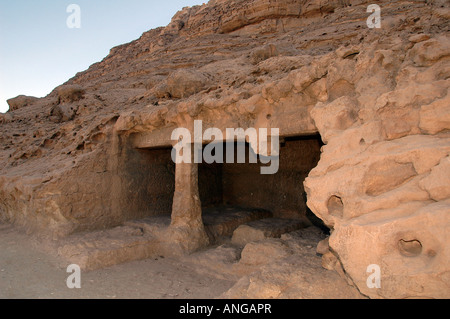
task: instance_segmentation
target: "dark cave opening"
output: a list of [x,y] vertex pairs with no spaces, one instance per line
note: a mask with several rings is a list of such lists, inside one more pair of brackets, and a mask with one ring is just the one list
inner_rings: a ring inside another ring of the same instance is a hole
[[[208,164],[204,160],[198,164],[198,185],[200,200],[202,204],[202,215],[205,225],[221,223],[226,219],[224,215],[229,214],[231,219],[239,218],[240,222],[230,222],[236,224],[253,219],[272,217],[281,219],[304,220],[320,228],[325,232],[329,231],[322,221],[311,212],[306,203],[306,193],[304,189],[303,182],[310,172],[317,164],[320,158],[320,151],[323,144],[319,135],[287,137],[280,138],[280,148],[278,170],[275,174],[261,174],[261,167],[271,165],[262,163],[247,142],[221,142],[223,150],[223,157],[221,161]],[[170,217],[175,189],[175,172],[176,166],[171,157],[172,147],[161,147],[158,148],[134,149],[127,158],[127,187],[134,190],[124,195],[128,212],[128,219],[144,218],[154,216],[165,216]],[[229,148],[234,148],[234,163],[227,163],[225,152]],[[244,157],[240,157],[242,163],[238,163],[238,148],[244,149]],[[257,163],[251,162],[250,158],[258,158]],[[203,151],[208,146],[204,144]]]
[[[200,198],[202,203],[203,217],[205,224],[221,223],[213,219],[224,220],[223,214],[238,214],[237,211],[243,211],[252,213],[260,212],[261,218],[266,218],[268,213],[271,217],[285,219],[303,219],[327,232],[327,228],[320,219],[315,216],[306,205],[306,194],[303,186],[303,182],[310,172],[317,164],[320,158],[320,150],[323,144],[319,135],[286,137],[280,139],[279,167],[276,173],[267,175],[261,174],[260,167],[266,164],[249,162],[250,157],[255,155],[247,142],[245,144],[245,163],[214,163],[210,164],[204,163],[199,164],[199,177],[198,181]],[[234,142],[235,160],[238,147],[242,147],[242,143]],[[223,151],[230,147],[229,143],[223,142]]]

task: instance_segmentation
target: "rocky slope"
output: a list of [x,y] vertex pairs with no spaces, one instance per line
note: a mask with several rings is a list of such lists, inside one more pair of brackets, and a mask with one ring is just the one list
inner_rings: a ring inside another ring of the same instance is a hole
[[[139,189],[130,177],[137,174],[130,167],[135,146],[149,133],[155,142],[166,128],[189,127],[194,119],[201,119],[218,127],[278,127],[282,136],[320,134],[324,144],[319,162],[305,181],[308,207],[332,229],[328,248],[323,251],[327,267],[338,271],[357,287],[362,294],[375,298],[450,297],[449,259],[450,203],[450,107],[448,94],[450,81],[450,5],[448,1],[380,1],[382,28],[370,29],[366,25],[368,1],[266,0],[212,0],[207,5],[182,9],[168,26],[146,32],[137,40],[112,49],[106,58],[73,78],[42,99],[19,97],[10,101],[10,112],[0,115],[0,220],[22,226],[31,232],[56,239],[73,233],[111,227],[133,218],[143,217],[138,196]],[[381,289],[367,287],[367,266],[377,264],[381,269]],[[138,170],[146,164],[135,160],[132,168]]]

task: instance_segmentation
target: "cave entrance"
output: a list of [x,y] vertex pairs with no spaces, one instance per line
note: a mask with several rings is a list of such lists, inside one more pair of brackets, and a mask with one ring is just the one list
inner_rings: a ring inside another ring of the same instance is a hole
[[[252,223],[256,228],[258,224],[268,228],[268,232],[277,237],[282,233],[298,229],[313,224],[323,227],[322,223],[308,208],[306,204],[306,194],[303,186],[303,182],[310,172],[317,164],[320,158],[320,149],[323,144],[319,135],[308,136],[288,137],[280,138],[280,147],[279,168],[276,174],[268,175],[261,174],[260,168],[263,164],[258,160],[258,164],[249,162],[250,156],[255,156],[248,143],[245,143],[245,163],[201,163],[198,167],[198,184],[200,197],[202,205],[202,216],[206,231],[212,242],[216,242],[220,238],[232,235],[234,230],[242,224]],[[241,142],[234,142],[235,155],[238,147]],[[223,146],[224,151],[228,146],[226,141]]]
[[124,199],[123,210],[127,212],[127,219],[139,219],[148,217],[163,216],[169,221],[172,209],[174,191],[175,189],[175,163],[172,161],[171,154],[172,147],[160,147],[158,148],[149,148],[133,149],[127,153],[126,160],[126,174],[127,178],[125,187],[128,191],[123,192]]

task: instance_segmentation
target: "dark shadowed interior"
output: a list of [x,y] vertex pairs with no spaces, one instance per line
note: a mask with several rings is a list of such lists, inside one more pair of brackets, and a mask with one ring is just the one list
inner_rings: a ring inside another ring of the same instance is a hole
[[[227,148],[234,148],[235,163],[207,163],[203,160],[198,167],[198,187],[203,210],[205,212],[230,208],[249,209],[258,209],[270,212],[273,217],[292,219],[302,219],[307,218],[316,225],[322,227],[323,223],[309,210],[306,204],[306,194],[304,189],[303,182],[310,172],[317,164],[320,158],[320,150],[323,144],[319,135],[281,138],[280,146],[279,168],[275,174],[261,175],[261,166],[270,164],[262,164],[258,156],[258,163],[250,163],[249,156],[256,156],[248,143],[222,143],[224,159]],[[127,187],[130,191],[124,196],[126,203],[123,205],[129,209],[129,216],[133,218],[139,218],[162,215],[170,216],[175,186],[175,165],[171,158],[171,147],[152,149],[136,149],[128,151],[126,164],[127,176]],[[245,151],[245,163],[237,163],[238,147],[243,147]]]
[[[323,144],[319,136],[283,138],[280,143],[280,156],[278,173],[268,175],[262,175],[260,170],[261,166],[270,164],[263,164],[258,160],[257,164],[249,162],[249,143],[245,145],[246,158],[244,163],[226,163],[220,164],[216,163],[210,164],[203,163],[199,165],[199,190],[203,208],[209,208],[215,206],[234,206],[246,208],[258,208],[270,211],[274,217],[289,218],[295,219],[307,216],[306,195],[303,186],[303,182],[309,173],[317,164],[320,158],[320,149]],[[235,155],[237,154],[238,143],[234,143]],[[225,143],[222,149],[226,150],[230,146]]]

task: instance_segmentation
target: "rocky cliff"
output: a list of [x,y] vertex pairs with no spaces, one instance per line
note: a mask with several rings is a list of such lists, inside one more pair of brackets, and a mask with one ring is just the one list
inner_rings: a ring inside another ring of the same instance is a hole
[[[23,227],[31,232],[57,239],[73,233],[112,227],[130,219],[147,216],[148,199],[138,194],[153,186],[139,179],[139,172],[145,169],[146,159],[137,157],[137,149],[171,146],[170,133],[174,127],[191,127],[196,118],[215,127],[277,127],[282,137],[320,135],[324,144],[318,164],[304,181],[308,208],[330,228],[329,246],[322,252],[328,268],[338,270],[366,296],[395,298],[414,297],[450,297],[450,291],[450,216],[450,94],[450,5],[448,1],[376,1],[381,9],[381,28],[367,28],[369,1],[265,0],[211,0],[208,4],[180,10],[167,27],[148,31],[137,40],[112,49],[105,59],[77,75],[41,100],[22,96],[9,101],[11,111],[0,115],[0,220]],[[367,267],[372,264],[380,265],[382,277],[380,290],[367,287]]]

